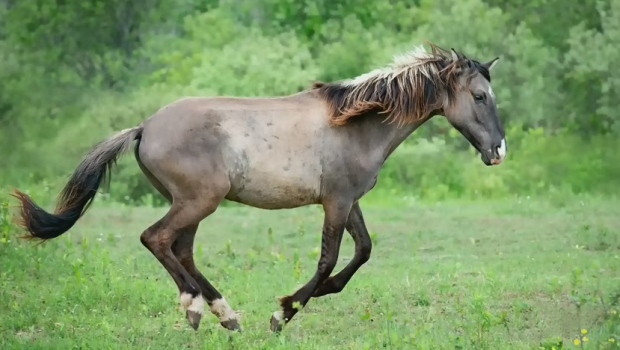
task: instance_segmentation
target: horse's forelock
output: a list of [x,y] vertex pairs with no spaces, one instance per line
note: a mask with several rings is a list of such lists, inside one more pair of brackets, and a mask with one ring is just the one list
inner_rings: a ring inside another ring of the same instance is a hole
[[470,60],[473,65],[473,66],[477,72],[481,74],[489,83],[491,82],[491,78],[489,70],[480,62],[475,60]]

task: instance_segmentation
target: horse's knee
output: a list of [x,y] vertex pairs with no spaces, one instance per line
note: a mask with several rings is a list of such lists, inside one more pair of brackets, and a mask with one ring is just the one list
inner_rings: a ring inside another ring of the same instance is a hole
[[330,285],[329,286],[330,293],[339,293],[343,291],[346,285],[346,282],[339,278],[331,278],[325,283]]
[[368,240],[364,240],[360,245],[359,256],[360,254],[360,263],[363,264],[367,262],[370,258],[372,250],[372,242],[369,238]]
[[337,257],[335,256],[327,256],[324,260],[319,266],[318,273],[320,281],[321,280],[326,280],[331,274],[335,268],[337,264]]

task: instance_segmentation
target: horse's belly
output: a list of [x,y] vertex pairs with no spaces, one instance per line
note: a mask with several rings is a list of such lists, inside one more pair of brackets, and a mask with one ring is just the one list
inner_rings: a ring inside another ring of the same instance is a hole
[[259,208],[268,209],[278,209],[293,208],[311,204],[319,204],[320,186],[319,182],[299,177],[275,175],[268,176],[253,176],[242,178],[233,179],[231,182],[231,189],[226,199]]

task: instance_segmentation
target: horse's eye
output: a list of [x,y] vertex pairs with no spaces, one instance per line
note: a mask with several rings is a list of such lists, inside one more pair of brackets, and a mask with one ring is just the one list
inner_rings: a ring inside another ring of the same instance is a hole
[[477,102],[484,102],[485,98],[484,99],[484,95],[480,94],[473,94],[474,100]]

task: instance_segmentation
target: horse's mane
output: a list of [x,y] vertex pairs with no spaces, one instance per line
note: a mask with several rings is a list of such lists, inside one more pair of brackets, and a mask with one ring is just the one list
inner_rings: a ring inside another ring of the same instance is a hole
[[[312,87],[328,104],[330,123],[335,126],[344,125],[351,119],[371,112],[384,113],[388,115],[385,121],[394,122],[400,125],[420,120],[427,117],[430,113],[441,108],[440,93],[446,92],[450,101],[457,91],[458,73],[458,62],[453,62],[451,52],[430,44],[432,52],[427,52],[422,46],[402,55],[396,56],[391,64],[384,68],[375,70],[348,81],[327,83],[320,82],[314,83]],[[489,73],[479,62],[470,60],[469,64],[483,75],[490,81]]]

